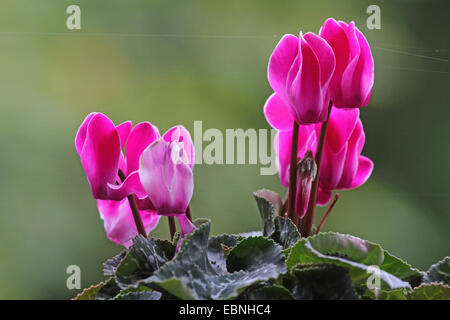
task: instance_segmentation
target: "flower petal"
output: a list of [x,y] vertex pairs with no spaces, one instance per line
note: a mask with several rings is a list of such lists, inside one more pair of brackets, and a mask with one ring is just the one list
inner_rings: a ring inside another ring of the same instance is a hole
[[268,79],[269,83],[274,91],[279,94],[281,99],[285,99],[286,81],[288,73],[298,53],[299,41],[297,37],[291,34],[286,34],[279,42],[275,48],[269,60],[268,69]]
[[366,182],[370,176],[373,170],[374,164],[370,159],[364,156],[360,156],[359,158],[359,162],[358,169],[352,183],[351,188],[355,188],[360,186]]
[[189,132],[183,126],[179,125],[170,129],[163,135],[163,139],[169,143],[174,142],[178,142],[182,143],[184,151],[186,152],[188,163],[192,170],[194,165],[195,157],[194,145]]
[[149,146],[142,154],[140,160],[139,175],[142,185],[159,214],[168,215],[185,214],[188,205],[191,199],[193,192],[193,175],[191,167],[187,164],[174,158],[174,154],[179,153],[177,142],[168,143],[162,139],[158,139]]
[[81,152],[84,145],[87,133],[87,129],[90,121],[97,113],[98,112],[93,112],[86,116],[86,117],[80,126],[78,130],[76,135],[75,142],[76,149],[79,155],[81,155]]
[[107,184],[115,184],[119,165],[121,151],[120,146],[120,138],[116,128],[110,119],[100,113],[93,116],[89,122],[86,132],[86,138],[80,155],[82,164],[88,178],[94,198],[99,199],[108,199]]
[[293,126],[294,119],[291,115],[289,108],[277,94],[273,93],[268,99],[264,107],[264,113],[269,124],[276,129],[284,131],[288,130],[292,130]]
[[126,147],[126,151],[127,173],[129,174],[139,169],[139,159],[143,151],[152,143],[160,137],[158,129],[149,122],[141,122],[136,125],[132,130],[129,136],[128,141]]
[[[97,204],[100,215],[104,222],[104,225],[108,238],[113,241],[128,248],[132,245],[132,240],[138,233],[130,207],[127,199],[123,199],[122,201],[98,200]],[[157,225],[160,217],[155,211],[147,210],[142,210],[140,213],[145,229],[147,233],[151,232]]]

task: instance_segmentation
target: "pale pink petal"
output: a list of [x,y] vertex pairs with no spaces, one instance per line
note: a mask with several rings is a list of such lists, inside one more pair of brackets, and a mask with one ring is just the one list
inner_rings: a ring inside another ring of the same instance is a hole
[[177,141],[170,143],[162,139],[158,139],[149,146],[142,154],[140,161],[139,174],[142,185],[159,214],[166,215],[171,215],[184,214],[191,199],[193,192],[193,175],[191,167],[186,163],[175,157],[180,151]]
[[186,152],[188,163],[192,170],[194,165],[195,157],[194,145],[189,132],[183,126],[179,125],[170,129],[163,135],[163,139],[168,142],[178,142],[182,143],[184,151]]
[[[138,233],[129,203],[127,199],[120,200],[122,201],[98,200],[97,202],[99,213],[104,222],[104,225],[108,238],[113,241],[128,248],[132,245],[132,240]],[[151,232],[157,225],[160,217],[155,211],[147,210],[142,210],[140,213],[145,229],[147,233]]]

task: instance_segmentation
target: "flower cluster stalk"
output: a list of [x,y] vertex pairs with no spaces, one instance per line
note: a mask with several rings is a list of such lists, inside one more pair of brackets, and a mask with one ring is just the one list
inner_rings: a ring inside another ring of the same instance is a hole
[[316,156],[315,159],[317,167],[317,173],[312,185],[311,191],[310,198],[307,211],[305,217],[302,219],[300,227],[300,232],[303,237],[307,237],[311,235],[313,226],[315,219],[315,212],[317,199],[317,195],[319,183],[320,170],[323,151],[328,124],[332,106],[332,102],[330,101],[328,109],[327,119],[321,126],[320,134],[319,139],[317,146]]
[[297,163],[298,141],[299,127],[298,122],[294,121],[291,149],[290,167],[289,178],[289,184],[287,214],[288,216],[294,224],[297,224],[297,219],[295,211],[296,183],[297,175]]

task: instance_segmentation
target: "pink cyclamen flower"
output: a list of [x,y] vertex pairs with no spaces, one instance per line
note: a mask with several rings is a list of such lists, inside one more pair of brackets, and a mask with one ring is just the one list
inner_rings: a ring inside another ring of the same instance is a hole
[[194,184],[193,179],[194,153],[194,147],[189,133],[183,126],[177,126],[165,133],[163,137],[152,143],[142,154],[140,159],[139,174],[141,182],[156,210],[159,215],[176,216],[179,222],[182,235],[192,232],[194,227],[185,214],[193,193]]
[[[365,142],[365,136],[362,123],[359,117],[359,109],[346,109],[332,108],[328,125],[321,165],[317,203],[322,205],[327,204],[331,199],[332,195],[331,190],[350,189],[358,187],[365,183],[370,176],[374,166],[373,162],[368,158],[361,155],[362,150]],[[321,124],[316,125],[317,134],[319,134]]]
[[[289,172],[291,152],[291,148],[293,125],[294,119],[290,113],[289,108],[278,95],[275,93],[268,98],[264,108],[264,112],[267,120],[271,126],[277,130],[274,143],[274,149],[277,156],[277,167],[281,183],[286,189],[289,185]],[[317,135],[315,129],[315,125],[299,125],[299,133],[297,159],[302,159],[307,151],[312,150],[314,154],[315,152],[317,141]]]
[[326,120],[327,116],[329,101],[328,87],[335,68],[335,59],[333,51],[328,43],[319,36],[312,33],[307,33],[303,35],[300,33],[299,37],[289,34],[284,36],[276,46],[270,58],[268,68],[268,79],[271,86],[277,95],[289,108],[290,113],[297,123],[302,124],[309,124],[322,122]]
[[332,101],[335,106],[339,108],[358,108],[368,105],[372,88],[374,81],[374,63],[370,47],[365,37],[356,27],[353,21],[348,24],[342,21],[338,22],[332,18],[328,18],[325,22],[320,31],[320,36],[327,41],[333,50],[336,60],[336,67],[329,87]]
[[[331,190],[350,189],[361,186],[369,177],[373,169],[373,162],[366,157],[361,155],[365,140],[362,124],[359,118],[359,109],[348,110],[332,108],[327,131],[319,176],[319,185],[317,203],[325,206],[331,199]],[[277,166],[281,184],[287,188],[289,184],[289,173],[292,133],[293,127],[287,105],[275,93],[267,100],[264,111],[267,120],[271,126],[278,130],[273,147],[277,156]],[[313,125],[299,125],[299,142],[297,159],[303,159],[309,149],[315,155],[321,124]],[[300,215],[303,210],[298,210]]]
[[[125,122],[117,126],[107,117],[101,113],[91,113],[84,120],[77,133],[75,141],[76,149],[80,156],[82,165],[86,173],[91,189],[94,198],[105,200],[114,200],[118,201],[131,194],[136,194],[139,198],[147,196],[140,183],[138,172],[138,160],[143,150],[160,136],[157,128],[148,122],[143,122],[136,125],[131,131],[132,125],[131,121]],[[123,182],[118,175],[119,169],[124,173],[126,178]],[[126,143],[126,159],[121,151]]]
[[[98,210],[103,221],[106,232],[108,238],[114,242],[124,246],[127,248],[132,245],[132,240],[138,233],[129,203],[127,199],[120,200],[122,201],[101,200],[97,200]],[[139,210],[143,224],[148,235],[158,224],[160,217],[154,210]]]
[[[87,176],[91,189],[94,198],[98,199],[98,209],[103,220],[107,236],[111,240],[127,247],[131,244],[132,238],[138,234],[129,203],[126,197],[133,194],[137,197],[137,202],[145,230],[148,233],[156,227],[159,217],[140,182],[138,170],[140,157],[144,149],[154,141],[160,137],[158,129],[148,122],[141,122],[132,129],[132,123],[128,121],[116,127],[111,120],[101,113],[91,113],[85,119],[79,129],[75,141],[76,148]],[[121,151],[126,144],[126,158]],[[119,175],[119,168],[125,178],[124,182]]]

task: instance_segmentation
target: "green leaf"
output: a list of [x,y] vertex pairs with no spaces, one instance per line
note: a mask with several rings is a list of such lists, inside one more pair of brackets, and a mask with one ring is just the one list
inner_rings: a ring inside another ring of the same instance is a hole
[[97,291],[96,296],[96,300],[108,300],[113,298],[121,292],[120,288],[117,284],[114,278],[113,277],[106,280],[106,281],[102,287]]
[[274,229],[274,217],[278,215],[282,208],[283,203],[282,199],[280,195],[272,191],[265,189],[263,189],[253,193],[256,200],[257,204],[262,220],[262,224],[263,236],[269,237],[273,233]]
[[250,237],[239,242],[230,252],[226,262],[228,271],[231,272],[243,270],[244,271],[253,271],[258,270],[262,273],[268,273],[273,272],[272,278],[276,278],[279,273],[284,273],[286,270],[284,262],[284,256],[282,252],[282,248],[272,240],[262,237]]
[[109,259],[103,263],[103,272],[105,276],[113,276],[115,273],[117,269],[117,268],[121,261],[125,256],[127,252],[126,250],[122,251],[122,252],[110,259]]
[[121,294],[114,298],[114,300],[160,300],[160,299],[162,295],[160,292],[154,291],[138,291],[136,292],[130,292],[125,294]]
[[415,288],[414,290],[408,297],[409,300],[450,300],[450,286],[435,283],[433,284],[423,284]]
[[377,300],[407,300],[407,293],[408,293],[406,289],[398,289],[394,290],[378,290],[375,292],[370,290],[366,290],[365,296],[370,299]]
[[[353,236],[329,232],[330,233],[323,233],[298,241],[291,249],[286,263],[289,271],[299,264],[304,265],[322,263],[333,264],[349,268],[351,278],[355,283],[364,284],[367,279],[373,274],[373,267],[380,267],[384,259],[384,250],[378,245]],[[406,282],[380,268],[379,273],[382,289],[387,289],[410,288],[410,284]]]
[[71,300],[95,300],[96,296],[97,293],[104,284],[103,282],[99,283],[100,284],[90,286],[90,287],[85,289],[75,297]]
[[[253,241],[254,238],[244,239],[230,251],[229,256],[233,254],[234,259],[242,268],[250,271],[239,270],[231,273],[221,268],[214,268],[208,258],[208,238],[211,224],[207,222],[197,228],[185,238],[176,257],[158,270],[151,278],[144,280],[148,285],[160,291],[167,292],[181,299],[228,299],[236,297],[248,287],[257,283],[278,277],[282,267],[278,264],[266,262],[261,268],[250,267],[244,263],[252,258],[241,256],[241,249],[251,254],[255,263],[265,261],[263,255],[267,253],[272,261],[284,261],[280,246],[276,245],[272,240],[262,238],[251,252],[245,249],[245,244],[237,252],[233,253],[239,245],[245,241]],[[266,242],[270,242],[269,247]],[[274,254],[278,250],[278,255]]]
[[283,247],[283,249],[287,249],[296,243],[301,237],[296,227],[289,218],[285,218],[277,216],[274,220],[274,230],[270,237],[272,239]]
[[214,237],[210,238],[208,242],[208,249],[207,254],[210,261],[213,267],[219,272],[227,272],[226,265],[226,255],[227,257],[226,250],[227,248],[232,249],[240,240],[242,238],[237,236],[224,234]]
[[302,300],[356,300],[358,297],[354,290],[352,281],[349,275],[349,269],[347,268],[334,265],[322,264],[324,265],[303,266],[299,266],[293,269],[292,273],[295,279],[295,285],[293,289],[293,292],[295,299]]
[[254,288],[250,288],[245,291],[239,298],[241,300],[293,300],[294,298],[289,290],[282,286],[276,285],[266,285],[262,286],[258,286]]
[[444,259],[433,265],[430,268],[427,272],[424,277],[424,283],[440,283],[446,285],[450,285],[450,257],[448,256],[444,258]]
[[116,280],[119,286],[123,289],[127,288],[130,286],[136,287],[139,285],[139,281],[151,277],[155,271],[162,267],[166,263],[173,258],[175,251],[175,246],[169,242],[164,240],[152,238],[147,239],[140,235],[138,235],[133,239],[133,243],[126,255],[121,261],[116,271]]
[[381,269],[403,280],[407,281],[411,283],[420,282],[420,280],[424,274],[423,272],[417,269],[412,267],[411,265],[397,257],[389,253],[388,251],[384,250],[384,258],[383,262],[380,266],[380,270]]

